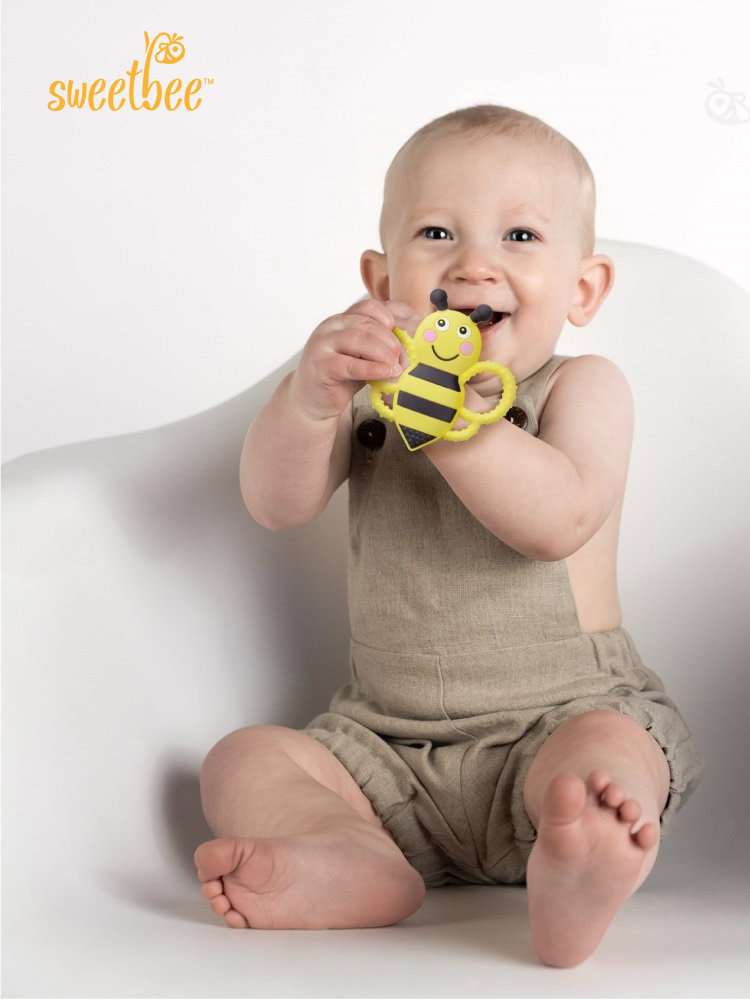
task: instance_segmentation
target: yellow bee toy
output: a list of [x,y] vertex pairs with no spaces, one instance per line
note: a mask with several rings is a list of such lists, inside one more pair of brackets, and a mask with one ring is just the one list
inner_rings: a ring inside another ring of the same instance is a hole
[[[429,297],[436,310],[421,322],[412,338],[402,329],[394,327],[393,331],[406,350],[411,363],[396,382],[374,381],[370,382],[372,406],[380,415],[395,423],[408,449],[415,451],[438,439],[464,441],[475,435],[481,426],[500,420],[512,406],[516,395],[516,380],[506,367],[491,361],[478,362],[482,347],[482,338],[477,324],[491,319],[492,311],[488,305],[479,305],[468,315],[448,308],[446,291],[436,288]],[[495,373],[502,382],[502,395],[493,409],[483,414],[464,408],[464,384],[475,375],[488,371]],[[453,430],[453,425],[459,417],[469,425],[461,430]],[[393,394],[393,407],[388,407],[383,401],[383,393]]]

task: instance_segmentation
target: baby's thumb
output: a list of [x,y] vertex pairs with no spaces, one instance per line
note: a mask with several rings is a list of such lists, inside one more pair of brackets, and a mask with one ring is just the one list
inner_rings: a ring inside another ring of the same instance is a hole
[[391,312],[400,328],[413,335],[422,317],[413,310],[411,306],[405,303],[397,301],[387,301],[385,304]]

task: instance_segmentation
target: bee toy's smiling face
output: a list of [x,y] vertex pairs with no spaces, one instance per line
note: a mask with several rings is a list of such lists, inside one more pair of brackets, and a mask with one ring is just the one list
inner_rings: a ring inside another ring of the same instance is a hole
[[458,374],[478,361],[482,345],[481,334],[476,324],[464,313],[454,310],[446,309],[431,314],[422,321],[416,331],[413,343],[418,361]]

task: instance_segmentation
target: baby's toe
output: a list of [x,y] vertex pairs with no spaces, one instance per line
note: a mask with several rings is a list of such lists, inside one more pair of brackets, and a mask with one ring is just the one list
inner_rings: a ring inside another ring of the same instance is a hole
[[223,894],[223,883],[219,880],[210,880],[203,883],[201,887],[201,891],[205,898],[209,900],[209,901],[219,895]]
[[619,808],[618,813],[619,818],[624,822],[630,824],[637,822],[642,813],[642,809],[640,803],[633,799],[626,799]]
[[611,808],[617,809],[622,805],[625,800],[625,793],[622,787],[614,783],[610,783],[604,791],[602,795],[602,802]]
[[659,828],[657,824],[653,823],[645,823],[633,836],[634,840],[642,850],[649,850],[655,846],[658,842],[660,837]]
[[210,905],[213,912],[219,916],[225,916],[231,908],[231,904],[226,896],[221,895],[215,897],[210,901]]
[[608,773],[600,768],[590,773],[588,780],[588,784],[593,793],[600,797],[611,783],[611,779]]
[[237,929],[242,929],[247,928],[250,926],[245,918],[236,910],[230,908],[223,914],[225,922],[230,928]]

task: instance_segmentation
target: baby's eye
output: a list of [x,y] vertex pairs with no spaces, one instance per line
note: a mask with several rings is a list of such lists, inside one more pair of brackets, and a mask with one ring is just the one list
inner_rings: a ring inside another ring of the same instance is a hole
[[428,226],[419,231],[428,239],[435,240],[446,240],[451,238],[450,233],[445,228],[437,226]]
[[535,234],[528,230],[522,229],[514,229],[507,234],[506,239],[516,242],[527,242],[538,239],[538,238]]

